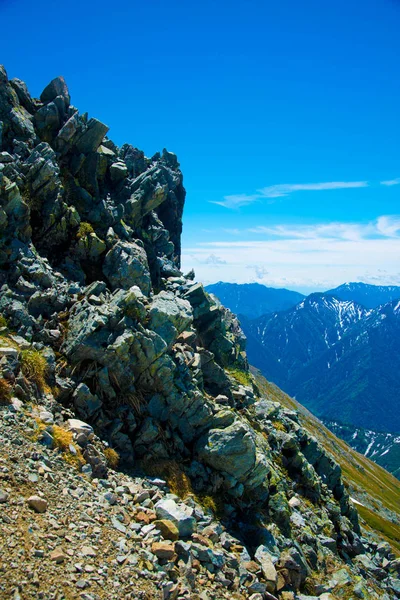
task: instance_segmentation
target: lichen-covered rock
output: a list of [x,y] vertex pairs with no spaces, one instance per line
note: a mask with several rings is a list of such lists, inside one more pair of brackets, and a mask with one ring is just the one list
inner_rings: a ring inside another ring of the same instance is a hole
[[151,288],[151,281],[146,253],[144,249],[136,243],[119,241],[107,254],[104,261],[103,270],[113,289],[121,288],[126,290],[135,285],[139,287],[145,295],[149,295]]
[[250,428],[238,420],[231,425],[223,429],[211,429],[204,437],[199,440],[197,447],[198,455],[204,462],[220,471],[224,471],[233,476],[239,481],[243,481],[255,465],[256,455],[256,448],[254,435]]
[[193,320],[191,307],[188,301],[176,297],[170,292],[161,291],[158,295],[154,297],[149,308],[149,316],[150,314],[149,326],[161,336],[169,346],[174,341],[175,341],[179,334],[189,327]]

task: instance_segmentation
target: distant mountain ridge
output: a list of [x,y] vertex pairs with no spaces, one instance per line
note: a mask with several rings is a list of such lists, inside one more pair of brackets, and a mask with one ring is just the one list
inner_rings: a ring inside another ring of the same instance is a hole
[[400,393],[400,301],[394,301],[369,311],[355,302],[341,300],[321,294],[312,294],[292,309],[253,320],[242,320],[243,330],[250,340],[248,347],[249,360],[274,382],[305,405],[318,416],[353,424],[360,427],[395,432],[400,431],[400,412],[397,407]]
[[329,429],[337,436],[345,441],[350,446],[357,451],[375,462],[400,479],[400,433],[396,434],[392,433],[384,433],[355,427],[351,425],[347,425],[334,421],[323,420],[324,425]]
[[218,283],[206,286],[206,290],[218,297],[222,304],[226,306],[235,314],[239,313],[253,319],[265,314],[288,309],[295,305],[303,299],[304,295],[298,292],[285,289],[272,288],[256,283],[242,284],[218,282]]
[[349,282],[341,285],[336,288],[329,290],[324,293],[332,295],[342,300],[352,300],[361,304],[367,308],[374,308],[400,298],[400,286],[378,286],[357,282]]

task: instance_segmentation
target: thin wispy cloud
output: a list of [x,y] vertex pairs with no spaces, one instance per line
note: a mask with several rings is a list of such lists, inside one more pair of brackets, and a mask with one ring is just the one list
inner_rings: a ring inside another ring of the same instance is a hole
[[203,263],[209,265],[221,265],[226,264],[226,261],[224,260],[220,257],[214,254],[210,254],[209,256],[204,259]]
[[254,233],[265,234],[270,237],[275,237],[287,239],[326,239],[349,240],[359,240],[369,235],[374,235],[374,233],[383,233],[383,227],[379,231],[377,223],[360,224],[358,223],[350,223],[333,222],[313,225],[302,225],[288,226],[284,225],[264,226],[259,226],[249,229],[249,232]]
[[358,188],[368,187],[368,181],[357,181],[355,182],[325,182],[319,183],[297,184],[281,184],[263,188],[259,191],[262,196],[268,198],[274,198],[287,196],[294,192],[303,191],[320,191],[341,189]]
[[279,184],[262,188],[253,194],[244,194],[228,195],[221,201],[209,201],[212,203],[232,209],[236,209],[259,201],[284,197],[286,197],[293,193],[303,191],[320,191],[344,189],[361,188],[368,187],[369,183],[366,181],[355,181],[345,182],[328,182],[297,184]]
[[224,200],[220,201],[210,201],[210,203],[226,207],[227,208],[235,209],[255,202],[262,198],[262,195],[258,194],[247,195],[245,194],[239,194],[235,195],[230,195],[224,196]]
[[399,185],[400,183],[400,178],[396,178],[396,179],[381,181],[381,185],[388,186],[392,186]]
[[216,274],[217,269],[223,269],[223,280],[241,282],[258,281],[268,285],[281,287],[330,288],[346,281],[356,281],[361,280],[372,283],[379,282],[387,285],[400,284],[399,273],[400,239],[400,215],[382,215],[370,222],[331,222],[312,224],[276,224],[243,229],[239,238],[217,239],[207,242],[201,241],[184,252],[183,261],[187,270],[194,264],[198,280],[214,282],[222,277]]

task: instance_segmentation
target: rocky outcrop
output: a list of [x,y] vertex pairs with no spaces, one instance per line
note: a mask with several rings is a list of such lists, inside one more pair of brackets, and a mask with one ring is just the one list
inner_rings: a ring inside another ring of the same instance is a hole
[[[203,540],[197,530],[199,509],[189,502],[180,506],[175,498],[153,499],[155,515],[167,532],[191,539],[190,547],[179,541],[173,549],[157,538],[153,549],[163,568],[165,560],[197,560],[213,573],[224,567],[238,569],[240,584],[264,598],[305,589],[313,571],[326,569],[328,559],[349,561],[364,552],[357,516],[342,482],[340,468],[298,422],[297,414],[261,396],[249,371],[245,351],[245,339],[236,317],[180,269],[180,239],[185,191],[177,157],[166,150],[149,158],[129,144],[119,148],[106,136],[109,127],[73,108],[65,81],[59,76],[48,85],[39,99],[32,99],[22,81],[8,81],[4,68],[0,72],[0,275],[2,287],[0,310],[13,353],[3,355],[0,362],[6,387],[23,402],[35,399],[60,415],[58,427],[64,424],[79,447],[88,477],[105,478],[106,470],[103,450],[92,443],[93,432],[118,452],[126,468],[145,471],[178,465],[180,481],[189,481],[194,494],[212,499],[212,505],[223,507],[228,531],[239,531],[243,551],[239,562]],[[40,376],[27,370],[23,351],[28,349],[45,362]],[[45,425],[40,442],[53,449],[57,432],[52,423]],[[220,546],[227,551],[237,543],[227,533]],[[236,578],[225,571],[226,586]]]

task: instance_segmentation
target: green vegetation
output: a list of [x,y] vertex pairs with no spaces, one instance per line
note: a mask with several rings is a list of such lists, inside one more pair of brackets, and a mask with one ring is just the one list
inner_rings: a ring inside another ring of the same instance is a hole
[[227,370],[229,375],[233,377],[239,384],[246,386],[252,386],[252,378],[249,372],[236,368],[228,368]]
[[42,390],[45,385],[45,378],[47,370],[47,362],[43,355],[38,350],[23,350],[21,353],[21,370],[25,377],[33,382]]
[[81,222],[77,233],[76,236],[78,240],[87,237],[90,233],[94,233],[94,230],[91,224],[87,222]]
[[8,327],[8,324],[6,318],[2,315],[0,313],[0,328],[7,327]]
[[383,538],[393,546],[394,546],[398,553],[400,553],[400,525],[387,520],[377,513],[364,506],[357,505],[357,510],[369,529],[379,532]]

